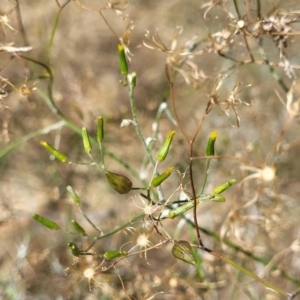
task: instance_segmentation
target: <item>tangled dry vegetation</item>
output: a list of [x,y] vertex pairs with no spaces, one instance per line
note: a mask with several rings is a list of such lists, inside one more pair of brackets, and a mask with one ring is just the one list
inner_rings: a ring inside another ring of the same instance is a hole
[[[227,0],[113,1],[64,0],[38,1],[3,0],[0,5],[0,160],[1,164],[0,207],[0,299],[300,299],[300,247],[299,216],[300,172],[299,147],[300,83],[298,79],[300,66],[300,4],[296,1]],[[42,146],[46,147],[52,154],[51,158]]]

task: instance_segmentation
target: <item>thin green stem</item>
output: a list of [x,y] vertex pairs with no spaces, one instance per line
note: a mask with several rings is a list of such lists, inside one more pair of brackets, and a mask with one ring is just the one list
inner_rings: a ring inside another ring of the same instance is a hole
[[283,296],[288,297],[288,293],[282,290],[278,287],[267,281],[261,278],[247,269],[243,267],[237,263],[221,254],[213,250],[209,249],[205,247],[206,248],[200,248],[203,250],[213,255],[213,256],[217,257],[228,264],[229,264],[240,270],[240,271],[253,278],[264,285],[275,291],[279,294]]
[[98,237],[94,237],[94,240],[99,240],[105,238],[114,234],[124,229],[129,226],[130,226],[137,221],[145,217],[145,214],[143,213],[138,215],[137,215],[134,217],[129,221],[109,232]]
[[6,155],[11,151],[20,145],[35,137],[46,134],[54,130],[56,130],[64,126],[65,126],[65,122],[61,121],[59,121],[44,128],[33,132],[22,137],[14,141],[1,150],[0,151],[0,158],[4,157]]
[[[245,250],[228,239],[226,238],[221,238],[220,235],[214,232],[202,227],[199,227],[199,230],[205,234],[211,237],[217,241],[217,242],[221,242],[239,253],[243,253],[243,254],[257,262],[258,262],[266,266],[267,265],[269,264],[269,260],[261,258],[256,256],[251,252]],[[294,277],[293,277],[287,273],[283,270],[280,269],[280,274],[281,272],[282,276],[295,284],[300,285],[300,281]],[[183,214],[182,216],[185,220],[190,226],[195,227],[193,221],[187,218]],[[271,268],[272,272],[279,269],[274,264]]]
[[[167,104],[166,103],[162,103],[158,109],[156,116],[155,121],[153,125],[154,129],[153,131],[152,140],[148,147],[150,152],[153,150],[156,144],[157,139],[159,130],[159,124],[161,120],[163,112],[166,110],[167,106]],[[147,164],[148,166],[149,158],[147,154],[144,159],[142,165],[142,167],[146,168]]]
[[[149,159],[152,165],[155,166],[155,162],[152,156],[148,146],[140,129],[137,118],[137,114],[136,109],[134,97],[134,88],[133,84],[130,83],[131,80],[127,80],[129,81],[128,86],[129,97],[132,115],[137,134],[147,153]],[[134,74],[130,74],[128,75],[132,75]]]
[[106,171],[104,160],[104,150],[102,146],[102,143],[98,141],[98,143],[100,151],[100,152],[101,168]]
[[256,0],[257,10],[257,19],[260,20],[261,18],[261,5],[260,0]]
[[165,71],[169,84],[169,91],[170,98],[172,105],[173,112],[178,126],[181,132],[184,136],[187,142],[190,143],[190,140],[187,134],[183,128],[178,115],[175,103],[174,90],[174,86],[172,76],[170,73],[170,71],[168,65],[165,66]]
[[50,58],[53,42],[54,38],[57,28],[60,18],[62,12],[64,8],[67,4],[71,2],[71,0],[67,0],[62,6],[59,6],[59,10],[57,12],[55,16],[54,21],[51,32],[50,38],[47,46],[46,53],[46,64],[49,64],[50,60]]
[[190,158],[189,171],[191,184],[193,201],[194,201],[193,214],[194,221],[198,242],[201,248],[205,247],[204,246],[202,242],[200,233],[199,228],[197,216],[197,200],[193,177],[193,159],[192,161],[193,153],[193,145],[191,142],[190,147]]
[[[154,167],[156,163],[153,158],[150,150],[141,131],[137,118],[136,105],[135,107],[134,92],[135,84],[132,82],[136,80],[136,73],[132,73],[127,75],[128,89],[130,103],[132,115],[137,134],[146,152],[151,163]],[[157,189],[159,200],[164,199],[163,194],[160,185]],[[156,174],[158,175],[157,171]]]
[[[193,169],[193,146],[202,124],[208,113],[208,108],[206,108],[206,110],[198,124],[192,139],[190,142],[190,159],[189,170],[192,192],[193,199],[194,203],[193,214],[196,231],[197,236],[198,238],[199,244],[202,248],[204,246],[201,239],[198,222],[197,215],[197,201],[196,192],[194,184]],[[202,190],[203,191],[205,187],[207,174],[206,174]]]
[[103,233],[103,231],[94,224],[86,214],[85,214],[80,206],[78,206],[78,208],[80,212],[87,221],[96,231],[100,233],[101,236]]
[[241,19],[241,15],[240,14],[238,5],[236,0],[233,1],[236,12],[239,20]]
[[28,46],[29,46],[29,44],[28,37],[27,37],[25,29],[22,21],[22,17],[21,13],[19,0],[16,0],[17,6],[16,4],[16,8],[17,18],[21,34],[22,37],[25,45]]
[[286,85],[283,81],[279,74],[275,71],[274,67],[271,65],[263,48],[262,44],[262,40],[260,37],[258,40],[258,44],[259,50],[262,56],[263,61],[269,66],[269,70],[272,76],[278,83],[284,91],[286,94],[289,90],[288,87]]
[[205,193],[204,192],[204,191],[207,181],[209,168],[211,159],[209,159],[207,160],[206,169],[205,175],[203,183],[203,185],[201,190],[201,194]]

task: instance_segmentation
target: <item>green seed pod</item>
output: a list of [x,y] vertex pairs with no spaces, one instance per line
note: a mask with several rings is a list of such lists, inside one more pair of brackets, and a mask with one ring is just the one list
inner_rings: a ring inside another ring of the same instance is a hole
[[46,142],[44,141],[40,141],[40,144],[49,152],[58,160],[64,163],[67,163],[68,161],[68,157],[64,154],[56,149]]
[[76,231],[81,235],[85,236],[87,235],[84,229],[78,224],[76,220],[71,220],[71,222]]
[[[184,213],[194,207],[194,201],[189,201],[189,202],[169,212],[167,217],[173,219],[178,216]],[[196,200],[197,206],[199,203],[199,198],[197,198]]]
[[168,168],[167,168],[165,172],[152,179],[151,183],[151,187],[156,187],[158,186],[170,176],[174,169],[174,167],[170,167]]
[[122,75],[126,76],[128,73],[128,69],[127,62],[125,54],[124,47],[123,45],[119,44],[118,46],[118,50],[120,65],[120,70]]
[[173,256],[187,263],[194,265],[197,263],[192,249],[189,243],[189,242],[181,240],[182,241],[176,241],[172,249],[172,252]]
[[211,132],[207,145],[206,151],[205,155],[208,156],[214,156],[214,148],[216,139],[218,135],[216,131],[212,131],[214,132]]
[[123,175],[118,174],[107,171],[105,174],[110,184],[114,190],[121,194],[125,194],[129,192],[132,188],[132,181]]
[[164,161],[168,153],[170,146],[172,142],[173,136],[174,136],[176,132],[174,131],[170,131],[163,145],[158,154],[157,158],[158,162],[160,162]]
[[104,122],[102,117],[99,117],[98,120],[97,135],[97,139],[100,144],[103,140],[104,136]]
[[202,194],[196,199],[200,198],[200,201],[203,201],[210,200],[216,196],[213,194]]
[[71,196],[74,202],[74,203],[79,205],[80,203],[80,199],[78,195],[71,186],[67,186],[67,190]]
[[33,219],[34,219],[41,224],[46,227],[52,230],[59,230],[61,229],[59,225],[56,223],[41,216],[37,214],[35,214],[33,215]]
[[215,196],[212,198],[211,199],[212,201],[219,202],[226,202],[226,198],[219,196],[215,195],[217,196]]
[[121,257],[127,256],[128,253],[125,251],[108,251],[103,255],[104,257],[104,258],[108,260],[116,258]]
[[228,181],[220,186],[214,189],[213,194],[220,194],[230,187],[231,186],[235,184],[237,182],[236,179],[231,179],[233,180]]
[[86,127],[83,127],[82,130],[82,136],[84,148],[85,152],[89,155],[91,154],[92,148],[89,137]]
[[70,247],[71,251],[74,256],[79,257],[82,253],[82,251],[76,246],[77,245],[71,242],[69,242],[68,245]]

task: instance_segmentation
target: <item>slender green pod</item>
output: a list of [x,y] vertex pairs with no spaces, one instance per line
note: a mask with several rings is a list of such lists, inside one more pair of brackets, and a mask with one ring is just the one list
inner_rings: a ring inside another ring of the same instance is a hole
[[105,252],[105,255],[104,253],[103,257],[108,260],[116,258],[121,257],[127,256],[128,253],[125,251],[121,251],[115,250],[117,251],[109,251]]
[[124,46],[120,44],[118,46],[118,50],[120,66],[120,71],[122,75],[126,76],[128,73],[128,67],[125,53]]
[[226,202],[226,198],[216,195],[210,199],[213,201],[218,202]]
[[98,117],[97,128],[97,140],[100,144],[103,141],[104,137],[104,122],[103,117]]
[[71,220],[71,222],[76,231],[81,235],[85,236],[87,235],[85,231],[81,225],[75,220]]
[[35,220],[44,226],[52,230],[59,230],[61,229],[59,225],[56,223],[37,214],[34,214],[33,217],[34,221]]
[[[194,207],[194,201],[189,201],[189,202],[169,212],[167,217],[173,219],[178,216],[181,215],[187,211]],[[196,204],[198,205],[200,201],[199,202],[199,198],[196,199]]]
[[231,179],[233,180],[228,181],[220,186],[214,189],[213,194],[217,194],[216,195],[220,194],[226,190],[231,186],[235,184],[236,184],[237,180],[236,182],[236,179]]
[[88,132],[87,133],[87,129],[88,128],[84,127],[82,129],[82,137],[84,149],[87,154],[90,155],[92,151],[92,148]]
[[168,178],[174,170],[174,167],[170,167],[166,169],[166,171],[159,175],[153,178],[151,182],[151,187],[156,187],[158,186]]
[[176,132],[174,131],[170,131],[164,143],[157,156],[157,161],[160,162],[164,161],[169,151],[169,149],[173,139],[173,135],[174,136]]
[[64,163],[67,163],[68,161],[68,157],[64,154],[58,150],[56,149],[48,143],[44,141],[40,141],[40,144],[51,154],[58,160]]
[[208,156],[214,156],[215,150],[215,142],[218,135],[216,131],[212,131],[214,132],[211,132],[209,139],[207,143],[207,145],[205,155]]

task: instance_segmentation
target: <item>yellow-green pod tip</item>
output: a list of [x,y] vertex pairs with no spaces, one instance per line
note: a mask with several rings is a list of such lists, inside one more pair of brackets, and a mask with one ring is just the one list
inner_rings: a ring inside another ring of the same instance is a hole
[[125,53],[124,46],[120,44],[118,46],[119,59],[120,63],[120,71],[122,75],[126,76],[128,73],[128,67]]
[[174,167],[171,167],[167,168],[165,172],[153,178],[151,182],[151,187],[156,187],[158,186],[163,182],[170,176],[174,169]]
[[214,140],[217,138],[218,134],[216,131],[212,131],[214,132],[211,132],[210,137],[213,141]]
[[212,131],[208,140],[205,154],[207,156],[213,156],[214,154],[214,152],[215,142],[218,135],[216,131]]

